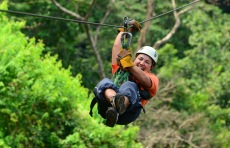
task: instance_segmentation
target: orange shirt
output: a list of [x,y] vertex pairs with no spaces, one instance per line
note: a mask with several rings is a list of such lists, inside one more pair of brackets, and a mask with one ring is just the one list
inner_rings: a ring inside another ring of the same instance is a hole
[[[148,75],[152,82],[152,86],[149,88],[145,90],[148,90],[150,93],[151,97],[155,96],[157,92],[159,83],[158,77],[153,74],[154,73],[149,73],[144,71],[145,74]],[[112,67],[112,74],[114,74],[119,67],[117,64],[113,64]],[[141,102],[142,106],[146,105],[148,102],[148,100],[141,99]],[[140,86],[139,88],[140,90],[144,90],[144,88]]]

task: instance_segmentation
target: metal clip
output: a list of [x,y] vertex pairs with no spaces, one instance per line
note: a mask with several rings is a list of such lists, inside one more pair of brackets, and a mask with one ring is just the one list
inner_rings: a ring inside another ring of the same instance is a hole
[[[130,45],[132,38],[132,34],[128,32],[123,32],[121,36],[121,40],[122,48],[124,49],[128,49]],[[128,39],[128,42],[126,43],[124,43],[125,35]]]
[[129,21],[128,17],[124,17],[124,28],[128,29]]

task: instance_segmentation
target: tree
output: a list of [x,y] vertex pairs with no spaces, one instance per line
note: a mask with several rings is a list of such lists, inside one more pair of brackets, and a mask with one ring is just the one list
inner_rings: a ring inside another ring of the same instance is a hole
[[[101,56],[97,48],[97,42],[98,34],[100,30],[101,26],[100,25],[96,27],[96,30],[95,35],[91,35],[91,33],[89,29],[89,25],[87,23],[85,26],[84,24],[86,35],[87,33],[87,38],[89,39],[90,43],[96,57],[99,68],[100,77],[101,79],[105,77],[104,67],[103,66]],[[84,17],[77,13],[67,9],[61,5],[56,0],[52,0],[52,1],[59,9],[65,13],[66,13],[74,17],[78,20],[84,21],[88,21],[89,17],[89,16],[92,12],[92,10],[95,0],[92,0],[89,6],[89,7],[88,11]],[[116,0],[112,0],[111,2],[112,3],[108,5],[106,12],[104,16],[101,20],[100,23],[103,24],[107,18],[109,14],[111,11],[111,7],[115,1]]]
[[[227,147],[229,143],[229,74],[228,70],[229,64],[229,18],[228,13],[223,13],[216,7],[201,1],[195,7],[191,6],[145,23],[140,35],[133,36],[131,48],[133,49],[139,45],[151,45],[158,49],[159,57],[159,61],[154,71],[160,79],[160,87],[157,95],[146,107],[147,113],[142,115],[134,124],[141,128],[139,138],[145,147]],[[57,54],[66,68],[72,65],[71,70],[74,75],[81,73],[82,75],[83,85],[92,90],[95,85],[100,79],[96,63],[95,53],[93,52],[89,37],[85,31],[84,24],[76,24],[40,19],[26,17],[23,19],[27,20],[26,27],[23,32],[30,36],[36,36],[37,39],[42,39],[46,46],[44,47],[43,54],[51,50],[52,55]],[[131,17],[139,21],[145,20],[186,4],[185,0],[171,1],[145,0],[131,1],[115,1],[105,22],[109,24],[115,24],[122,23],[122,19],[126,16]],[[87,16],[89,22],[99,22],[106,12],[108,1],[101,3],[101,1],[68,1],[59,0],[58,2],[67,9],[81,16]],[[94,41],[103,62],[104,71],[106,76],[110,77],[110,58],[111,46],[116,35],[116,28],[101,28],[99,34],[96,30],[97,26],[88,26],[88,34],[97,36]],[[12,0],[10,7],[18,10],[63,17],[70,18],[73,17],[64,13],[50,1],[35,2],[22,0],[17,0],[17,2]],[[103,136],[99,138],[95,136],[105,130],[105,137],[112,134],[105,129],[98,128],[95,133],[96,125],[84,131],[70,135],[61,143],[73,145],[79,134],[83,137],[90,137],[89,141],[96,139],[93,143],[99,144],[103,140]],[[195,9],[192,11],[186,11],[192,8]],[[97,121],[101,122],[97,117]],[[86,134],[93,132],[93,134]]]
[[[85,24],[75,24],[73,25],[66,22],[51,21],[51,20],[44,21],[44,18],[38,19],[30,18],[26,17],[28,21],[27,25],[28,25],[26,33],[37,37],[44,40],[44,42],[47,46],[45,50],[52,51],[52,54],[58,53],[60,59],[62,59],[64,67],[71,65],[73,74],[76,74],[80,72],[84,75],[83,80],[83,84],[88,88],[93,89],[93,86],[101,79],[106,76],[111,77],[110,63],[112,43],[116,35],[116,28],[105,28],[101,29],[101,26],[97,26]],[[153,16],[156,12],[154,12],[153,7],[155,4],[153,0],[148,0],[142,1],[140,5],[131,1],[106,1],[102,3],[98,1],[75,1],[69,2],[60,0],[60,1],[53,0],[52,3],[49,1],[44,1],[39,3],[33,2],[18,1],[13,3],[10,5],[13,9],[26,10],[38,14],[40,13],[50,15],[67,17],[68,18],[73,18],[81,21],[85,21],[105,23],[109,22],[108,24],[122,25],[122,19],[126,16],[131,17],[139,21],[145,20]],[[144,25],[142,33],[138,36],[133,36],[132,48],[137,48],[144,44],[153,45],[156,41],[158,46],[168,41],[179,27],[179,21],[176,21],[174,28],[169,28],[165,23],[174,21],[174,17],[166,17],[165,21],[158,21],[150,26],[145,25],[147,24],[151,25],[151,21],[147,21]],[[171,10],[172,8],[171,4],[167,2],[157,4],[156,10],[159,13],[163,13],[166,9]],[[189,9],[184,9],[179,12],[176,20],[179,20],[179,15],[187,11]],[[92,74],[89,74],[85,67],[91,68]],[[175,2],[172,0],[173,8],[176,8]],[[145,10],[147,6],[149,7],[147,12]],[[137,40],[143,40],[137,44]],[[147,36],[145,40],[141,39],[146,36]],[[143,15],[146,13],[146,17]],[[183,2],[178,2],[179,4]]]
[[[185,17],[182,22],[186,27],[190,29],[189,42],[191,49],[184,52],[185,58],[178,58],[177,54],[178,50],[173,45],[167,44],[159,49],[159,53],[160,57],[159,64],[164,65],[159,69],[158,76],[160,77],[161,87],[157,96],[147,107],[147,111],[151,111],[139,119],[141,121],[137,121],[142,128],[141,129],[142,137],[150,137],[153,139],[144,141],[144,144],[148,146],[167,146],[167,145],[179,147],[185,146],[196,147],[227,147],[229,144],[229,104],[229,79],[230,74],[228,68],[230,67],[228,57],[230,53],[228,48],[230,43],[228,40],[230,31],[228,15],[221,12],[221,10],[216,7],[200,3],[195,12],[190,12],[191,14]],[[143,134],[144,132],[148,133],[147,135]],[[150,124],[154,127],[149,127]]]
[[[40,41],[36,42],[35,38],[30,38],[24,35],[20,30],[25,25],[25,21],[14,21],[8,18],[2,13],[0,13],[0,75],[0,147],[97,147],[101,146],[106,147],[141,147],[140,143],[136,142],[138,127],[130,126],[125,129],[122,125],[111,129],[102,124],[103,120],[99,119],[99,115],[95,113],[95,118],[91,118],[88,113],[88,109],[92,96],[87,89],[80,85],[82,76],[80,74],[73,78],[70,69],[63,68],[61,62],[57,60],[57,56],[52,56],[48,53],[43,56],[44,44]],[[6,9],[6,1],[0,4],[0,9]]]

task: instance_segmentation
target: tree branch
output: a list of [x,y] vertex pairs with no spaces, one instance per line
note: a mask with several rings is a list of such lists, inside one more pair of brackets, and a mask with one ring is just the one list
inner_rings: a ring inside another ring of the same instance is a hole
[[[147,21],[144,25],[144,26],[141,30],[140,35],[138,39],[138,42],[136,50],[138,50],[142,47],[146,40],[146,35],[149,30],[151,23],[151,21]],[[148,0],[147,10],[146,15],[146,19],[148,19],[154,16],[155,16],[154,7],[154,0]]]
[[68,14],[80,20],[85,20],[85,18],[76,13],[71,11],[67,9],[61,5],[60,6],[60,2],[59,4],[56,0],[52,0],[52,1],[59,9]]
[[[163,38],[155,43],[153,47],[156,49],[157,48],[161,45],[168,41],[176,31],[180,25],[180,19],[178,14],[175,10],[174,12],[174,16],[175,20],[176,20],[174,25],[171,31]],[[173,9],[177,9],[176,8],[175,0],[172,0],[172,3]]]
[[[103,18],[102,18],[100,23],[103,24],[104,24],[104,23],[108,17],[112,9],[112,7],[114,4],[116,0],[112,0],[111,4],[109,4],[109,7],[108,5],[107,10]],[[97,25],[96,34],[94,38],[95,41],[97,41],[97,39],[99,32],[101,28],[100,24],[98,27]]]
[[[175,24],[174,25],[170,32],[163,38],[162,39],[157,41],[154,45],[153,47],[156,49],[160,46],[168,41],[175,33],[179,27],[181,23],[180,19],[180,15],[183,14],[188,11],[192,9],[194,9],[192,8],[196,5],[195,4],[191,5],[191,6],[181,10],[178,14],[177,11],[174,11]],[[175,0],[172,0],[172,3],[173,9],[177,9],[176,8]]]
[[175,136],[179,139],[178,140],[185,142],[191,146],[195,148],[200,148],[191,142],[187,140],[180,137],[181,136]]
[[[86,32],[87,38],[88,38],[94,53],[95,54],[98,65],[98,72],[100,76],[100,80],[101,79],[105,77],[105,75],[103,63],[101,57],[101,56],[97,47],[97,38],[99,33],[98,33],[101,27],[100,25],[98,26],[94,37],[91,34],[89,29],[89,25],[88,24],[84,24],[85,30],[85,34]],[[53,3],[61,10],[65,13],[66,13],[80,20],[84,20],[87,21],[89,17],[92,10],[93,6],[95,2],[95,0],[92,0],[90,4],[89,9],[85,17],[83,17],[78,14],[67,9],[59,4],[56,0],[52,0]],[[105,16],[102,18],[101,23],[104,23],[111,11],[112,7],[110,5],[107,9]],[[115,1],[116,0],[112,0],[112,5]]]
[[99,71],[99,74],[101,79],[104,78],[105,78],[105,74],[104,70],[103,65],[100,54],[97,48],[96,43],[93,38],[90,34],[89,29],[89,25],[87,24],[85,25],[85,29],[88,39],[89,39],[95,55],[98,63],[99,69],[98,67]]
[[92,8],[94,4],[95,0],[92,0],[88,11],[85,17],[85,20],[89,20],[88,19],[92,10]]
[[187,127],[194,123],[196,123],[199,119],[203,117],[203,115],[198,115],[193,117],[192,117],[186,120],[180,124],[178,128],[181,129],[182,128],[186,128],[187,125]]
[[194,8],[196,4],[193,4],[189,6],[190,7],[185,8],[178,12],[178,15],[181,15]]

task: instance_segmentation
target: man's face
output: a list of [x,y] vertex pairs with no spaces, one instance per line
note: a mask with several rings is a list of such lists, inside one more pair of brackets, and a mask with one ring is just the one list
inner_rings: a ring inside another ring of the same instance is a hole
[[150,72],[153,67],[152,60],[150,57],[144,54],[137,54],[139,55],[135,58],[134,63],[134,64],[142,70],[145,71]]

